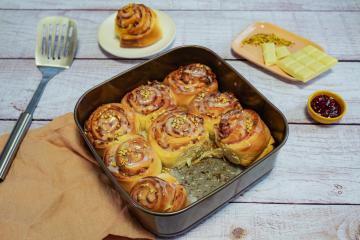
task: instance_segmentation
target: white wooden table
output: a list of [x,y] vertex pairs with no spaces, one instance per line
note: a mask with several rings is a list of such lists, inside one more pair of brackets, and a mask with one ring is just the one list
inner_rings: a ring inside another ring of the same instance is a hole
[[[330,1],[298,0],[234,0],[230,1],[212,0],[153,1],[143,0],[143,3],[166,12],[173,18],[177,26],[177,35],[173,47],[188,44],[203,45],[215,51],[233,66],[277,106],[281,109],[289,121],[290,131],[289,139],[279,154],[274,170],[258,184],[198,227],[182,237],[182,239],[360,239],[360,0]],[[34,63],[35,33],[37,22],[43,17],[49,15],[63,15],[74,18],[78,22],[79,49],[72,67],[55,77],[49,84],[34,115],[33,127],[44,125],[55,117],[73,110],[75,103],[85,90],[122,71],[145,60],[126,60],[110,57],[99,49],[96,38],[98,24],[126,2],[122,1],[86,0],[66,0],[62,1],[48,0],[0,0],[0,133],[9,132],[15,121],[30,99],[41,77]],[[258,20],[271,22],[319,43],[328,53],[339,59],[339,63],[329,72],[305,85],[287,83],[272,76],[241,59],[235,59],[230,50],[230,43],[235,36],[249,24]],[[334,90],[343,96],[348,105],[347,114],[340,123],[330,126],[319,125],[310,120],[305,110],[308,95],[318,89]]]

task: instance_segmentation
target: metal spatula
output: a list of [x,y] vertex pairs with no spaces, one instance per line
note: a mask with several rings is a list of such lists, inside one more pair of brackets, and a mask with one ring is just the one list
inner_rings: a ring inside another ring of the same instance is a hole
[[39,23],[37,29],[37,36],[35,56],[36,64],[41,72],[43,77],[25,111],[21,113],[0,156],[0,182],[4,180],[20,145],[31,124],[34,111],[49,80],[61,71],[70,67],[73,61],[77,45],[77,32],[76,23],[68,18],[55,16],[53,17],[44,17]]

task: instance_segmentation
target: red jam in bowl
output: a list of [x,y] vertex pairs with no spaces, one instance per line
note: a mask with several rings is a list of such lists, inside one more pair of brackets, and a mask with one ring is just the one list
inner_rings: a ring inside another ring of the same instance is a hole
[[342,110],[340,104],[333,98],[329,96],[325,95],[320,95],[315,97],[314,97],[311,102],[311,106],[314,111],[324,117],[330,118],[334,118],[339,116],[340,115]]

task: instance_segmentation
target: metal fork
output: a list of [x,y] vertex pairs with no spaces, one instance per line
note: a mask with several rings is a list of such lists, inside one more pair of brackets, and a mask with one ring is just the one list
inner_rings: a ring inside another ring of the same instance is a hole
[[41,18],[37,28],[37,35],[35,55],[35,62],[42,74],[42,79],[37,88],[25,111],[21,113],[0,156],[0,183],[4,180],[20,145],[31,124],[34,111],[36,108],[46,86],[50,79],[63,70],[69,68],[73,61],[77,45],[77,30],[75,21],[65,17],[56,16]]

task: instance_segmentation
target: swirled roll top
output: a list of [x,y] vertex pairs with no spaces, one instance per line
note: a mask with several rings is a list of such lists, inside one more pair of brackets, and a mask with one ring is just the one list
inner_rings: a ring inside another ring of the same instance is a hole
[[[125,190],[130,193],[131,197],[144,207],[155,212],[172,212],[177,211],[185,207],[187,203],[187,193],[184,187],[177,182],[176,178],[168,174],[162,174],[162,167],[171,168],[182,168],[185,164],[189,166],[210,157],[220,159],[224,157],[233,163],[247,166],[269,153],[273,148],[274,140],[268,128],[256,112],[248,109],[243,109],[240,103],[233,93],[225,92],[218,92],[218,84],[216,76],[208,66],[198,63],[193,63],[179,68],[166,76],[164,82],[152,81],[138,87],[126,93],[119,103],[111,103],[100,106],[91,114],[84,126],[87,137],[103,158],[105,165]],[[144,32],[140,30],[140,34],[144,34],[152,23],[152,11],[141,4],[131,4],[118,12],[117,21],[118,29],[122,31],[121,37],[131,36],[139,26],[143,26]]]
[[215,133],[215,141],[218,146],[224,149],[225,156],[232,162],[236,164],[240,164],[244,166],[248,166],[253,162],[266,154],[272,150],[274,141],[268,128],[255,111],[247,109],[242,110],[236,109],[227,112],[221,116],[220,123],[216,126]]
[[162,169],[161,162],[157,155],[154,152],[147,141],[142,136],[138,135],[129,134],[122,137],[116,142],[105,149],[103,158],[107,167],[116,178],[121,185],[129,192],[131,188],[138,179],[148,176],[154,176],[160,174]]
[[204,118],[205,122],[205,126],[212,136],[214,133],[214,126],[220,122],[220,118],[221,114],[233,109],[242,109],[241,105],[237,99],[232,93],[226,92],[220,93],[222,92],[209,92],[211,93],[202,92],[195,97],[192,101],[189,106],[189,112],[195,114],[200,115]]
[[102,155],[103,150],[110,144],[114,141],[118,140],[123,135],[131,133],[135,133],[136,129],[134,118],[134,114],[132,112],[126,111],[122,105],[118,103],[111,103],[100,106],[96,109],[90,116],[85,125],[85,133],[92,144],[99,152]]
[[188,106],[193,99],[196,95],[202,92],[217,92],[218,88],[218,83],[215,75],[209,67],[203,64],[195,63],[180,67],[176,70],[167,75],[164,81],[165,84],[170,86],[170,88],[174,96],[175,96],[176,102],[179,106]]
[[126,108],[128,108],[135,113],[135,118],[140,122],[140,126],[141,130],[147,130],[150,126],[152,122],[157,116],[166,111],[172,109],[176,107],[175,100],[172,95],[169,87],[157,81],[153,81],[145,85],[140,86],[129,92],[124,96],[121,102]]
[[161,174],[156,177],[146,177],[139,180],[133,187],[130,194],[132,198],[144,207],[150,210],[157,212],[172,212],[177,211],[185,207],[187,203],[187,193],[185,189],[182,185],[177,182],[176,178],[168,174]]
[[128,4],[128,5],[119,10],[115,19],[115,31],[121,41],[121,47],[143,47],[148,46],[158,41],[162,36],[160,25],[156,13],[152,9],[142,4]]
[[[180,108],[161,114],[152,124],[148,133],[149,141],[154,150],[160,158],[164,166],[170,168],[184,165],[185,163],[189,163],[198,156],[195,153],[199,154],[200,151],[209,145],[209,135],[204,126],[204,119],[200,116],[192,114]],[[192,156],[191,151],[196,155]]]

